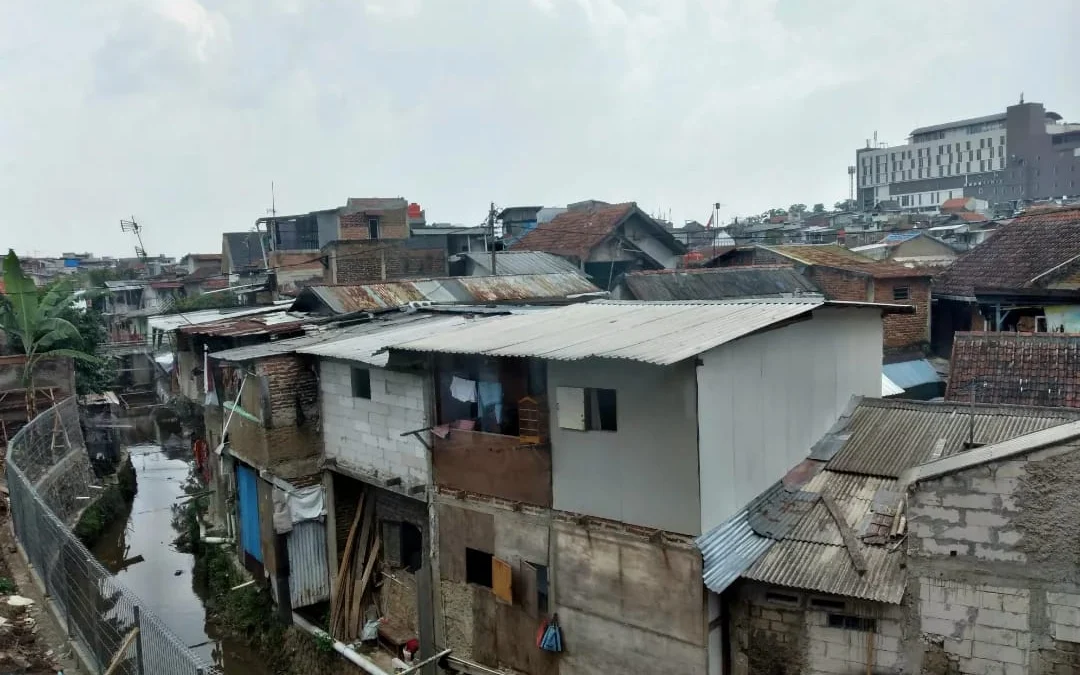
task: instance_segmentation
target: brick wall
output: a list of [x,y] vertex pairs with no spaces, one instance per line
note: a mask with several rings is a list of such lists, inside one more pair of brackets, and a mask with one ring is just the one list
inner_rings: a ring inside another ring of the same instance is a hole
[[446,252],[444,248],[432,249],[416,249],[405,246],[402,240],[336,242],[332,248],[330,268],[325,278],[327,283],[352,284],[394,279],[445,276],[447,272]]
[[[923,278],[907,278],[905,279],[877,279],[874,283],[874,301],[886,303],[909,304],[915,307],[915,314],[889,314],[884,317],[884,343],[886,348],[907,347],[929,342],[930,336],[930,280]],[[895,300],[894,290],[898,288],[908,288],[908,300]]]
[[872,299],[870,284],[870,279],[865,275],[830,268],[818,267],[811,267],[806,270],[807,276],[820,288],[827,299],[832,300],[865,302]]
[[402,432],[423,428],[429,425],[426,409],[423,377],[370,366],[371,399],[357,398],[352,395],[352,363],[324,360],[320,364],[323,433],[326,457],[334,460],[344,468],[381,477],[401,477],[406,485],[424,485],[430,481],[425,447],[413,436],[401,437]]
[[369,218],[379,218],[379,239],[404,239],[410,236],[407,221],[406,207],[398,209],[369,211],[362,211],[340,216],[340,239],[347,240],[369,240]]

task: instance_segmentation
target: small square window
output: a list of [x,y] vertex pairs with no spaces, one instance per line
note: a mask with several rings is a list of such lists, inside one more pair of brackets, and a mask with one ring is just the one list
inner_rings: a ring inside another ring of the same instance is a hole
[[612,389],[598,389],[589,388],[585,389],[587,409],[586,426],[587,430],[617,431],[616,396],[616,391]]
[[467,583],[475,584],[483,587],[492,588],[493,575],[492,572],[492,565],[493,555],[476,549],[466,548],[465,562]]
[[904,301],[909,300],[910,296],[909,287],[895,287],[892,289],[893,301]]
[[371,387],[370,370],[363,368],[352,368],[351,373],[351,380],[352,394],[354,398],[371,399]]

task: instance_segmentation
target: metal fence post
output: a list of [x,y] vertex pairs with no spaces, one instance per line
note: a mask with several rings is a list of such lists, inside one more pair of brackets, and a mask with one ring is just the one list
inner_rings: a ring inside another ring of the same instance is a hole
[[145,674],[142,641],[143,635],[141,621],[141,611],[138,605],[133,605],[134,617],[134,623],[138,632],[135,639],[137,667],[137,673],[141,675]]

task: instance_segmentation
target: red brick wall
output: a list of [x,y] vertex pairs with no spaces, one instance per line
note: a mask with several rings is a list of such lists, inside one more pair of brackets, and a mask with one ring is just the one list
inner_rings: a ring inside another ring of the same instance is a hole
[[819,287],[828,300],[855,301],[865,302],[871,299],[869,291],[870,279],[864,275],[830,268],[812,267],[806,271],[807,276]]
[[[889,314],[884,317],[884,344],[886,348],[909,347],[929,342],[930,338],[930,284],[929,279],[905,278],[901,279],[876,279],[874,286],[874,298],[876,302],[914,305],[915,314]],[[906,287],[908,291],[908,300],[894,300],[894,288]]]
[[404,239],[410,236],[407,221],[407,208],[373,211],[369,212],[361,211],[356,213],[340,216],[340,239],[347,240],[366,240],[370,238],[368,224],[369,218],[376,217],[380,220],[379,239]]
[[401,240],[392,241],[382,240],[376,241],[368,240],[363,241],[339,242],[335,244],[331,254],[333,259],[326,279],[328,283],[353,284],[394,279],[446,276],[447,272],[446,249],[407,249]]

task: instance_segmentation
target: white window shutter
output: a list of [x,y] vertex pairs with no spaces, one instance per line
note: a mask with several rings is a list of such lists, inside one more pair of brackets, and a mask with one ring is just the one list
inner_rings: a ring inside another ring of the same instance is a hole
[[559,428],[585,431],[585,397],[583,388],[571,387],[556,387],[556,404]]

